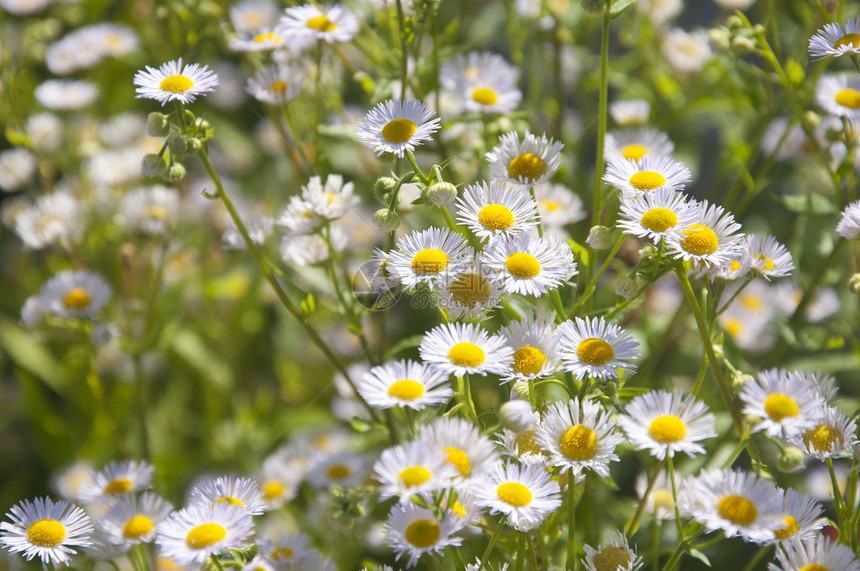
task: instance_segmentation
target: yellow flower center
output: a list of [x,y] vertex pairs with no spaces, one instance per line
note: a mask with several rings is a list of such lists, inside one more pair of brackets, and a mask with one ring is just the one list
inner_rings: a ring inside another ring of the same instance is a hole
[[253,38],[253,42],[258,43],[266,42],[267,41],[276,42],[276,43],[281,41],[281,37],[276,34],[272,33],[264,33],[260,34]]
[[284,547],[275,550],[270,553],[270,558],[276,561],[286,562],[292,559],[294,553],[292,549]]
[[341,480],[348,477],[351,473],[350,469],[346,466],[342,465],[333,465],[326,471],[326,475],[328,479],[335,480]]
[[694,255],[701,256],[714,253],[718,249],[719,243],[716,233],[710,228],[701,224],[693,224],[681,232],[684,236],[680,244],[684,250]]
[[764,406],[765,411],[773,421],[778,422],[787,417],[796,417],[799,413],[799,408],[795,401],[789,397],[783,394],[771,394],[765,399]]
[[412,400],[420,397],[425,393],[424,386],[420,383],[410,379],[405,379],[394,382],[388,389],[389,396],[403,400]]
[[522,507],[528,505],[532,500],[532,495],[529,489],[522,484],[515,482],[507,482],[498,486],[497,491],[497,495],[500,500],[515,507]]
[[548,359],[545,353],[536,347],[527,346],[517,349],[514,353],[514,361],[512,365],[513,370],[518,373],[524,375],[535,375],[539,373]]
[[760,266],[758,269],[763,270],[773,270],[775,267],[772,259],[765,255],[761,254],[757,254],[754,256]]
[[835,100],[838,105],[852,109],[860,108],[860,92],[850,88],[846,88],[836,93]]
[[619,569],[626,569],[630,562],[630,557],[628,551],[621,547],[608,545],[603,548],[599,553],[595,555],[593,562],[596,571],[616,571]]
[[479,304],[490,302],[491,288],[489,283],[481,275],[471,272],[467,272],[457,277],[451,284],[449,290],[454,300],[463,307],[473,308]]
[[515,157],[509,162],[508,169],[508,176],[514,180],[535,181],[545,174],[546,170],[546,164],[542,158],[532,153],[524,153]]
[[482,105],[489,106],[494,104],[498,101],[498,97],[495,91],[489,88],[482,87],[475,89],[472,93],[472,99],[476,102]]
[[405,469],[400,473],[399,477],[407,488],[410,488],[418,486],[430,480],[431,476],[430,472],[425,468],[421,466],[413,466]]
[[159,205],[154,205],[149,207],[145,209],[144,216],[147,218],[153,219],[165,222],[169,222],[171,218],[170,212],[163,206]]
[[783,528],[775,532],[775,538],[778,540],[784,540],[797,534],[800,528],[798,523],[794,517],[788,514],[784,519],[785,524]]
[[213,503],[213,507],[217,503],[224,503],[241,507],[245,507],[244,503],[239,499],[232,497],[227,496],[216,499]]
[[76,287],[69,291],[65,296],[63,300],[64,306],[69,309],[75,309],[79,310],[84,309],[89,306],[92,300],[87,291],[82,288]]
[[283,80],[277,80],[272,83],[269,87],[269,91],[278,92],[276,93],[284,94],[287,86],[287,82]]
[[307,27],[318,31],[325,32],[330,32],[336,28],[336,24],[329,20],[325,14],[323,14],[310,19],[306,23]]
[[637,161],[642,158],[645,154],[649,153],[649,149],[647,147],[637,144],[631,144],[624,147],[622,151],[622,154],[625,159],[631,159]]
[[433,248],[429,248],[421,250],[415,254],[411,262],[411,266],[414,271],[419,274],[425,275],[438,273],[445,269],[449,260],[445,252],[439,249]]
[[455,466],[463,477],[468,477],[471,473],[471,463],[469,458],[465,451],[455,447],[446,447],[444,449],[447,453],[447,462]]
[[466,518],[467,513],[466,509],[464,505],[458,501],[455,501],[451,508],[451,512],[456,516],[461,519]]
[[550,200],[542,200],[541,204],[548,212],[552,212],[561,208],[561,205],[557,202]]
[[842,441],[842,436],[838,429],[832,426],[826,425],[820,425],[812,429],[807,431],[803,437],[804,442],[809,449],[813,449],[822,452],[829,452],[833,451],[835,445]]
[[124,536],[131,539],[138,539],[151,531],[154,525],[151,519],[144,515],[136,515],[127,521],[123,528]]
[[678,221],[677,215],[671,210],[666,208],[659,207],[650,209],[644,213],[641,219],[642,226],[652,231],[659,232],[663,232],[675,226]]
[[607,341],[597,338],[588,338],[579,343],[577,350],[577,355],[582,362],[589,365],[598,366],[603,365],[611,361],[615,355],[613,347]]
[[641,171],[635,173],[630,177],[629,182],[632,186],[641,191],[649,191],[662,186],[666,184],[666,179],[659,173],[652,171]]
[[757,510],[753,503],[742,496],[730,495],[722,498],[718,503],[717,510],[721,517],[737,525],[747,526],[755,522],[758,516]]
[[416,520],[408,526],[404,534],[407,541],[411,544],[418,548],[425,548],[433,546],[438,540],[440,536],[440,530],[438,525],[435,521],[429,520]]
[[517,278],[532,278],[538,275],[541,269],[541,264],[535,257],[530,254],[523,252],[518,252],[508,256],[505,263],[507,269],[510,274]]
[[725,320],[724,328],[731,336],[736,337],[741,333],[743,329],[743,325],[739,319],[734,318],[730,317]]
[[591,459],[595,454],[598,448],[598,439],[596,434],[589,427],[582,425],[574,425],[563,433],[559,441],[560,449],[564,456],[573,461],[581,461]]
[[731,272],[735,272],[741,269],[741,267],[740,262],[736,260],[732,260],[729,265]]
[[488,229],[496,231],[506,230],[516,223],[513,214],[506,206],[498,204],[490,204],[482,208],[478,214],[478,219],[481,225]]
[[663,489],[652,491],[651,495],[654,505],[655,512],[656,510],[661,509],[668,511],[673,511],[674,501],[671,491]]
[[830,571],[829,568],[819,564],[814,563],[802,566],[798,571]]
[[543,454],[544,452],[537,442],[536,437],[536,432],[533,430],[527,430],[516,436],[515,441],[517,449],[517,454],[522,455],[527,453],[534,454]]
[[855,49],[860,47],[860,34],[856,33],[850,33],[843,36],[838,40],[834,44],[833,48],[839,48],[845,46],[850,46]]
[[195,527],[188,532],[186,539],[187,545],[193,549],[203,549],[221,541],[226,537],[226,529],[220,525],[215,523],[205,523]]
[[765,303],[761,298],[756,295],[752,294],[744,294],[740,296],[739,300],[742,306],[748,310],[755,312],[761,311],[765,305]]
[[395,144],[407,142],[416,133],[416,126],[414,122],[408,119],[402,118],[390,120],[382,129],[382,134],[386,141]]
[[476,367],[482,364],[485,360],[486,356],[484,351],[480,347],[473,343],[469,342],[461,342],[456,344],[449,350],[448,355],[449,360],[454,364],[461,367]]
[[60,544],[66,536],[66,532],[65,528],[59,521],[51,519],[43,519],[35,522],[30,525],[27,530],[27,538],[30,543],[42,547],[54,547]]
[[119,478],[109,483],[104,489],[104,493],[108,495],[112,495],[121,494],[127,492],[134,486],[130,480],[123,478]]
[[167,77],[160,82],[159,87],[161,90],[173,93],[183,93],[194,86],[194,82],[190,79],[182,75],[173,75]]
[[272,481],[265,484],[263,488],[264,498],[269,499],[275,498],[280,496],[284,493],[286,489],[284,485],[279,482]]
[[683,421],[678,417],[674,415],[665,415],[656,418],[652,421],[649,427],[649,434],[654,440],[665,444],[678,441],[684,438],[686,434],[686,427]]

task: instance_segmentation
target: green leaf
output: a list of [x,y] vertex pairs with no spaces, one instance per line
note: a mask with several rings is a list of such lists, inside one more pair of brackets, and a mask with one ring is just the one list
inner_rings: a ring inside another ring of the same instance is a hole
[[711,568],[711,563],[705,554],[701,551],[697,549],[690,549],[688,552],[690,556],[694,558],[699,560],[707,566]]
[[788,210],[798,213],[813,214],[830,214],[838,211],[836,207],[826,198],[818,194],[811,194],[799,194],[782,196],[778,198]]
[[39,342],[37,334],[25,330],[8,320],[2,320],[0,324],[0,345],[3,349],[16,364],[42,381],[55,391],[59,391],[61,387],[67,384],[68,379],[65,371],[55,359],[53,355]]
[[233,384],[233,375],[229,366],[220,358],[216,352],[207,347],[205,341],[195,332],[187,329],[183,329],[176,332],[169,341],[169,346],[175,354],[191,368],[197,372],[205,381],[220,389],[229,389]]
[[610,18],[614,19],[619,16],[625,11],[631,7],[635,4],[637,0],[619,0],[613,3],[610,12]]
[[383,360],[386,361],[401,352],[411,348],[419,346],[424,337],[424,334],[419,334],[402,339],[387,351]]
[[302,313],[307,316],[314,312],[316,308],[315,298],[310,292],[305,299],[301,301],[300,305]]

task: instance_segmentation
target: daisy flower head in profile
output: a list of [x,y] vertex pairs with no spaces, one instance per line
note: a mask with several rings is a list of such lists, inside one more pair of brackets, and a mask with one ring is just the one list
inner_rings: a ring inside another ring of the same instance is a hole
[[610,115],[615,122],[621,126],[633,126],[642,124],[646,122],[650,114],[650,104],[647,100],[633,99],[631,100],[620,100],[610,103],[608,109]]
[[422,360],[442,372],[460,377],[469,374],[474,374],[484,376],[488,373],[504,375],[513,358],[513,351],[501,335],[491,335],[476,323],[444,323],[430,330],[424,337],[419,346],[419,353]]
[[287,40],[293,42],[305,43],[320,41],[330,44],[350,41],[358,32],[360,24],[358,18],[342,4],[328,5],[320,5],[315,3],[285,8],[285,12],[280,21],[280,25]]
[[669,156],[674,150],[674,144],[665,133],[650,127],[616,129],[607,133],[605,141],[605,161],[610,163],[626,159],[638,161],[646,154],[657,156]]
[[658,244],[662,241],[667,234],[678,228],[684,228],[695,222],[697,212],[689,203],[684,194],[665,187],[661,187],[649,193],[639,195],[631,193],[623,194],[621,200],[618,227],[626,234],[649,239]]
[[249,94],[259,101],[271,105],[282,105],[293,100],[301,93],[305,78],[305,72],[296,66],[286,65],[271,65],[259,68],[247,81],[246,90]]
[[768,571],[860,571],[860,563],[852,549],[847,546],[830,539],[826,535],[822,534],[817,536],[802,540],[793,540],[782,543],[782,550],[777,550],[775,562],[768,564]]
[[361,379],[357,387],[360,395],[372,406],[384,409],[395,407],[405,407],[420,410],[432,405],[444,403],[453,393],[446,373],[435,369],[428,365],[410,360],[390,361],[383,365],[371,368]]
[[742,413],[762,419],[751,428],[753,432],[764,431],[769,436],[781,438],[791,438],[811,428],[818,413],[826,404],[807,380],[780,369],[770,369],[759,372],[754,379],[746,382],[740,391],[739,398],[744,404]]
[[640,568],[643,563],[642,557],[637,556],[634,550],[630,548],[627,538],[622,532],[615,530],[607,531],[605,543],[596,549],[588,545],[583,546],[586,556],[583,562],[587,571],[634,571]]
[[[669,476],[668,471],[662,470],[654,476],[654,480],[649,492],[649,478],[643,471],[637,479],[635,488],[637,495],[645,504],[644,510],[659,521],[674,519],[675,515],[674,507],[675,503],[672,481]],[[676,473],[674,485],[676,490],[679,486],[679,480]]]
[[517,86],[519,79],[519,70],[505,60],[502,56],[488,52],[472,52],[464,55],[458,55],[451,61],[442,66],[440,73],[440,82],[443,87],[459,94],[462,100],[462,105],[465,110],[472,113],[485,113],[496,114],[513,112],[522,98],[522,93]]
[[774,236],[751,234],[745,236],[744,241],[740,244],[743,259],[742,264],[750,268],[756,273],[768,280],[773,277],[782,277],[790,275],[794,267],[792,256],[785,246],[777,242]]
[[76,110],[81,109],[95,102],[100,93],[98,86],[92,82],[84,80],[70,80],[48,79],[35,88],[34,93],[35,98],[46,108],[54,110]]
[[251,513],[237,505],[217,502],[211,506],[191,505],[177,512],[173,512],[159,527],[156,542],[160,548],[162,556],[173,559],[176,564],[185,565],[196,564],[202,566],[210,556],[220,554],[230,549],[247,547],[254,530],[254,525]]
[[560,491],[558,483],[551,479],[551,475],[541,464],[521,465],[511,462],[497,464],[486,477],[475,482],[472,489],[477,505],[489,508],[491,513],[505,514],[507,523],[519,531],[529,531],[535,529],[545,520],[547,516],[561,505]]
[[281,48],[286,47],[286,41],[278,27],[271,29],[262,29],[248,35],[241,35],[230,40],[228,44],[229,48],[234,51],[241,52],[270,51]]
[[481,257],[483,264],[499,278],[506,293],[516,293],[538,297],[558,288],[577,273],[573,254],[569,246],[552,238],[533,237],[528,233],[523,232],[515,235],[502,235],[487,245]]
[[735,220],[733,215],[727,212],[723,208],[705,201],[694,206],[697,216],[693,223],[677,229],[666,237],[666,242],[673,257],[691,261],[702,271],[712,268],[719,268],[729,263],[738,254],[743,235],[735,233],[742,227]]
[[545,235],[554,235],[565,241],[568,236],[563,227],[579,221],[587,217],[581,198],[568,187],[561,184],[544,183],[535,185],[533,189],[538,206],[540,221],[544,229]]
[[394,250],[388,253],[389,261],[385,267],[400,279],[400,283],[409,291],[422,282],[433,288],[436,281],[444,275],[454,277],[473,265],[473,254],[462,235],[452,232],[446,228],[431,227],[423,231],[415,231],[399,240]]
[[414,441],[384,450],[373,466],[374,479],[380,483],[379,493],[382,499],[398,496],[401,503],[408,503],[413,495],[449,488],[460,474],[454,465],[447,462],[447,454],[442,448],[423,441]]
[[782,528],[776,530],[774,541],[781,542],[803,540],[815,537],[828,521],[821,516],[824,512],[823,506],[812,497],[801,493],[792,488],[786,488],[784,496],[784,523]]
[[505,181],[495,180],[488,184],[484,182],[468,186],[457,200],[458,221],[466,225],[482,240],[492,240],[497,237],[525,232],[537,226],[537,208],[530,196]]
[[152,465],[145,461],[126,460],[117,462],[111,462],[100,471],[94,474],[94,482],[81,490],[81,499],[85,502],[111,502],[120,497],[133,494],[138,491],[150,488],[154,471]]
[[578,482],[585,478],[585,470],[590,469],[603,478],[609,475],[608,463],[620,459],[614,452],[618,444],[624,441],[624,436],[618,431],[616,422],[594,401],[575,398],[567,402],[558,402],[549,406],[536,432],[536,439],[541,448],[549,453],[548,465],[571,470]]
[[559,338],[559,349],[565,370],[570,371],[576,378],[594,377],[604,379],[617,379],[620,371],[631,372],[636,368],[630,361],[639,356],[639,345],[632,335],[613,323],[605,321],[603,317],[583,318],[575,317],[574,319],[565,321],[557,327],[556,334]]
[[855,120],[860,119],[860,79],[846,74],[822,75],[816,90],[816,102],[826,112],[837,117],[842,117]]
[[307,482],[314,488],[329,488],[333,486],[339,486],[345,488],[360,486],[366,480],[368,473],[366,457],[356,453],[343,451],[325,452],[315,455],[310,461],[307,472]]
[[70,556],[76,554],[74,547],[86,547],[92,543],[89,538],[93,530],[93,526],[85,511],[81,508],[62,500],[55,502],[49,498],[37,498],[32,501],[24,500],[10,509],[6,516],[10,521],[0,522],[0,543],[12,553],[21,553],[28,562],[38,556],[44,565],[69,564]]
[[407,568],[414,567],[422,555],[433,552],[439,552],[449,546],[461,546],[463,538],[455,535],[465,526],[464,520],[451,513],[445,514],[440,520],[433,511],[410,503],[394,505],[384,526],[387,543],[396,554],[395,560],[399,561],[404,555],[408,555]]
[[244,0],[230,6],[229,15],[230,21],[235,31],[241,34],[252,34],[274,26],[278,20],[279,16],[279,10],[276,3],[270,0]]
[[793,444],[801,448],[807,455],[822,461],[848,451],[857,443],[857,428],[855,420],[835,407],[826,407],[813,417],[811,427],[789,439]]
[[441,121],[430,107],[418,100],[396,98],[387,100],[378,104],[359,122],[356,135],[358,141],[373,149],[377,156],[390,152],[400,158],[407,152],[411,152],[426,141],[431,140],[432,136],[441,126]]
[[206,66],[202,67],[197,63],[183,65],[182,58],[172,60],[163,64],[157,69],[147,66],[144,71],[138,71],[134,78],[134,83],[137,87],[136,92],[136,98],[149,98],[159,101],[164,107],[168,102],[176,100],[184,104],[193,102],[197,96],[211,92],[218,84],[217,75]]
[[462,479],[479,478],[498,462],[498,456],[493,442],[485,436],[481,436],[477,427],[469,421],[454,417],[439,417],[432,422],[421,427],[421,440],[429,443],[433,446],[442,449],[446,454],[446,462],[454,466]]
[[485,155],[490,165],[490,172],[493,179],[506,181],[513,184],[528,185],[533,185],[546,182],[564,162],[562,152],[565,145],[543,134],[539,137],[526,130],[522,142],[517,132],[511,132],[504,135],[500,138],[500,144]]
[[707,30],[699,28],[688,32],[678,27],[671,27],[664,30],[660,45],[661,51],[668,62],[679,74],[692,75],[701,71],[713,54],[710,45],[710,38]]
[[856,201],[846,206],[842,213],[841,218],[835,229],[837,234],[848,240],[856,240],[860,239],[860,201]]
[[190,492],[190,504],[210,507],[219,503],[224,503],[241,507],[253,515],[260,515],[265,511],[266,505],[263,499],[264,494],[257,482],[249,478],[240,478],[229,476],[220,476],[214,479],[206,479],[194,486]]
[[662,187],[666,187],[672,190],[681,191],[692,178],[690,170],[682,163],[665,156],[653,155],[649,153],[641,156],[638,160],[630,159],[624,159],[609,163],[603,178],[606,183],[626,193],[646,193]]
[[808,50],[812,59],[820,59],[828,57],[837,57],[845,55],[855,55],[860,54],[860,16],[855,16],[843,23],[827,23],[814,35],[810,38]]
[[618,422],[635,448],[639,450],[648,450],[650,454],[659,460],[674,456],[676,452],[683,452],[691,457],[706,451],[699,441],[718,436],[714,428],[715,418],[708,410],[707,406],[690,395],[684,395],[679,389],[672,392],[660,390],[649,392],[634,398],[625,408],[625,414],[618,416]]

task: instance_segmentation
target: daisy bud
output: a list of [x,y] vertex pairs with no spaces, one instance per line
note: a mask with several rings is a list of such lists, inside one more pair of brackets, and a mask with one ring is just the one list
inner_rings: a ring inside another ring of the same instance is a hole
[[726,19],[726,24],[730,30],[734,30],[746,27],[741,18],[735,15],[731,15]]
[[528,398],[529,394],[528,382],[523,380],[516,380],[512,385],[511,394],[511,398],[518,399],[524,399]]
[[860,293],[860,272],[851,276],[849,280],[849,288],[855,293]]
[[442,182],[433,185],[428,189],[427,196],[431,203],[438,207],[444,207],[450,205],[456,200],[458,193],[456,186],[447,182]]
[[381,177],[373,184],[373,191],[376,197],[386,202],[386,194],[393,190],[397,183],[396,179],[389,177]]
[[180,163],[174,163],[168,168],[167,178],[172,182],[176,182],[180,180],[185,177],[187,171],[184,166]]
[[606,0],[581,0],[581,5],[584,11],[590,16],[594,17],[601,16],[606,8]]
[[[754,383],[755,381],[754,377],[748,374],[743,374],[738,372],[731,376],[732,387],[736,392],[741,390],[746,385],[749,383]],[[715,353],[718,359],[722,357],[722,347],[718,345],[714,345]]]
[[177,132],[172,132],[167,139],[167,145],[170,150],[172,156],[177,159],[181,159],[187,154],[187,147],[186,136]]
[[143,159],[141,165],[141,173],[145,176],[152,178],[161,177],[167,173],[168,167],[162,155],[154,154],[146,154]]
[[722,50],[728,50],[731,44],[730,37],[730,32],[724,28],[716,28],[709,31],[709,36],[712,42]]
[[777,462],[778,469],[783,472],[791,472],[799,469],[803,466],[805,456],[803,451],[796,447],[787,447],[780,455]]
[[530,428],[540,420],[539,415],[533,411],[529,402],[525,400],[515,399],[506,402],[502,404],[499,410],[499,415],[502,425],[513,432],[519,434]]
[[731,44],[732,47],[735,52],[741,55],[751,53],[755,50],[755,46],[754,42],[749,39],[741,36],[737,36],[732,39]]
[[628,277],[622,277],[615,282],[615,294],[628,300],[636,294],[638,288],[635,280]]
[[611,400],[615,400],[617,398],[619,387],[617,382],[613,381],[607,381],[601,388],[601,390],[605,396]]
[[386,207],[377,211],[374,216],[375,222],[379,225],[381,229],[387,232],[392,232],[398,228],[400,224],[400,216],[394,211],[388,210]]
[[591,228],[591,229],[586,242],[593,250],[600,250],[609,249],[612,245],[612,239],[611,232],[607,227],[598,225]]
[[147,134],[154,137],[161,137],[169,135],[169,129],[170,125],[168,116],[164,114],[156,112],[152,112],[147,116],[146,129]]
[[819,125],[821,121],[820,116],[815,112],[810,110],[805,113],[804,118],[804,122],[811,126],[811,127],[815,127]]
[[383,164],[392,164],[397,157],[395,154],[388,152],[384,152],[376,157],[378,161]]

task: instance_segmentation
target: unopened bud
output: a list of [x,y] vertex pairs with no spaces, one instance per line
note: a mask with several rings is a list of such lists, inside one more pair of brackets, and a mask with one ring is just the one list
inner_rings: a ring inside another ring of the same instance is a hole
[[622,277],[615,282],[615,293],[619,296],[628,299],[632,298],[638,290],[636,282],[634,279],[627,277]]
[[617,382],[613,381],[606,381],[601,388],[601,390],[606,397],[614,401],[617,398],[619,387]]
[[712,42],[722,50],[728,50],[731,44],[730,36],[730,32],[724,28],[714,28],[709,31],[709,36]]
[[180,163],[174,163],[168,168],[167,178],[172,182],[176,182],[184,178],[187,172],[184,166]]
[[374,216],[374,220],[381,229],[386,232],[392,232],[399,227],[401,220],[397,212],[389,210],[386,207],[377,211]]
[[[735,393],[740,391],[749,383],[755,382],[755,379],[751,375],[738,372],[732,375],[731,380],[732,387]],[[718,359],[723,357],[722,345],[715,344],[714,346],[715,354]]]
[[749,39],[745,37],[741,36],[737,36],[732,39],[731,44],[732,48],[740,55],[745,55],[751,53],[755,50],[755,43]]
[[202,144],[200,140],[196,138],[190,137],[186,139],[186,152],[189,154],[197,154],[200,150],[202,148]]
[[535,425],[540,419],[539,415],[533,411],[529,401],[518,399],[513,399],[502,404],[499,410],[499,417],[502,425],[513,432],[519,434]]
[[591,228],[591,229],[586,242],[593,250],[600,250],[609,249],[612,245],[612,239],[611,232],[607,227],[598,225]]
[[397,183],[396,179],[389,177],[381,177],[373,184],[373,191],[376,197],[386,202],[386,194],[393,190]]
[[147,134],[154,137],[162,137],[168,135],[170,125],[168,116],[157,112],[152,112],[147,116],[146,129]]
[[860,273],[856,273],[858,274],[853,274],[849,280],[849,288],[855,293],[860,293]]
[[740,28],[744,28],[745,26],[741,18],[736,15],[732,15],[727,18],[726,22],[726,26],[731,30],[735,30]]
[[790,472],[795,471],[803,467],[805,457],[804,453],[800,448],[794,447],[786,447],[777,460],[777,466],[780,471],[785,472]]
[[525,399],[529,398],[529,389],[528,382],[523,380],[516,380],[512,385],[510,394],[512,399]]
[[389,164],[393,163],[396,158],[397,158],[395,154],[389,152],[385,152],[380,155],[376,157],[382,164]]
[[187,143],[186,141],[187,137],[181,133],[177,132],[172,132],[167,139],[167,145],[173,158],[181,160],[186,155],[187,151]]
[[458,195],[458,191],[455,185],[447,182],[443,182],[431,185],[427,192],[427,197],[431,203],[438,207],[443,207],[452,204],[456,199]]
[[141,165],[141,171],[143,175],[151,178],[162,177],[167,173],[168,167],[162,155],[154,154],[146,154],[143,159]]
[[804,122],[808,124],[809,126],[814,128],[820,124],[821,120],[820,116],[815,112],[809,109],[804,115]]

